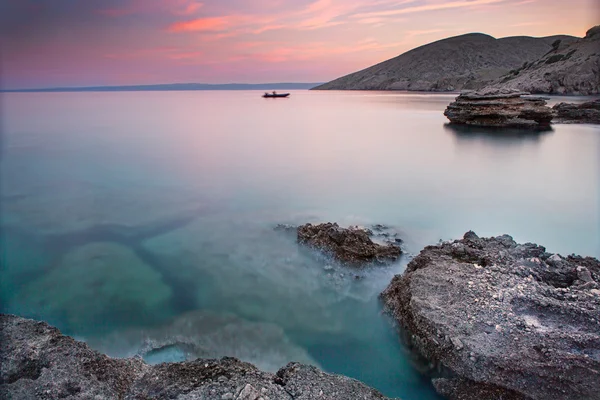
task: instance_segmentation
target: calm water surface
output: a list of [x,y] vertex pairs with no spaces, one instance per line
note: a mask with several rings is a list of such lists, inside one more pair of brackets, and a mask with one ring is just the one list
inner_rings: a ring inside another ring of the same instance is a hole
[[[392,267],[348,271],[297,247],[292,236],[272,229],[276,224],[327,221],[358,225],[385,224],[401,234],[408,254],[417,253],[424,245],[459,237],[469,229],[486,236],[509,233],[518,241],[533,241],[553,252],[600,256],[599,192],[600,170],[600,130],[590,125],[557,125],[552,132],[533,134],[457,130],[447,126],[442,111],[455,95],[301,91],[286,99],[262,99],[259,92],[154,92],[3,94],[2,98],[1,223],[2,264],[0,282],[2,311],[44,319],[115,357],[135,354],[146,337],[186,336],[195,356],[215,357],[234,355],[272,371],[292,360],[314,363],[326,370],[355,377],[390,395],[410,399],[436,399],[433,390],[380,311],[377,296],[395,274],[403,271],[409,255]],[[191,348],[170,347],[144,355],[149,362],[181,360]]]

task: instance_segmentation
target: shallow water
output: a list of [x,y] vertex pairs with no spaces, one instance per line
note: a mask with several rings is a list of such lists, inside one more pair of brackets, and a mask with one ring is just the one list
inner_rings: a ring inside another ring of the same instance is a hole
[[[533,241],[559,253],[600,256],[599,190],[600,174],[600,129],[590,125],[557,125],[548,133],[491,132],[450,128],[441,112],[455,95],[386,93],[294,92],[289,99],[262,99],[259,92],[151,92],[2,94],[1,224],[2,266],[0,273],[2,311],[44,319],[111,355],[124,356],[140,352],[142,337],[164,338],[186,324],[199,324],[210,332],[195,341],[193,354],[209,357],[236,355],[271,370],[297,358],[334,372],[356,377],[390,395],[410,399],[436,398],[427,378],[419,373],[390,323],[381,315],[377,296],[395,274],[402,271],[409,257],[390,267],[350,271],[336,266],[330,270],[328,261],[298,247],[291,236],[272,229],[276,224],[327,221],[360,225],[387,224],[402,235],[407,253],[417,253],[424,245],[459,237],[470,228],[482,236],[510,233],[518,241]],[[187,350],[166,344],[163,350],[146,353],[148,362],[172,361],[184,357]]]

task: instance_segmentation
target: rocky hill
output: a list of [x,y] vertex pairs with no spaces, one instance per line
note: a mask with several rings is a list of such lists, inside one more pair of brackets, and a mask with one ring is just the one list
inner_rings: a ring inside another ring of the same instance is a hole
[[519,68],[511,71],[492,84],[492,86],[525,91],[533,93],[562,94],[572,94],[591,95],[600,93],[600,25],[588,30],[584,38],[576,41],[566,41],[558,40],[553,43],[552,50],[547,53],[534,62],[526,63]]
[[411,50],[394,58],[357,72],[342,77],[314,88],[318,90],[400,90],[423,91],[454,91],[464,89],[479,89],[509,72],[537,60],[553,50],[553,43],[559,42],[561,47],[578,40],[574,37],[561,35],[539,38],[521,36],[498,39],[481,33],[472,33],[440,40]]

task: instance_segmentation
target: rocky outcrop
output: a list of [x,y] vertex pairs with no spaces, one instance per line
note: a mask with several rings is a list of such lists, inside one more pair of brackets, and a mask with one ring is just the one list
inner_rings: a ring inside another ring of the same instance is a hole
[[556,40],[553,44],[552,49],[538,59],[532,62],[526,62],[518,68],[514,69],[491,84],[493,86],[521,90],[534,93],[591,95],[600,93],[600,25],[588,30],[585,37],[576,41]]
[[549,128],[554,114],[553,110],[546,106],[546,100],[538,97],[523,97],[529,93],[511,90],[489,89],[480,91],[461,93],[446,109],[444,114],[452,124],[491,127],[536,129],[541,130]]
[[309,246],[325,253],[331,256],[342,263],[357,266],[373,263],[384,264],[396,261],[402,253],[400,247],[390,243],[384,245],[373,242],[369,236],[373,233],[366,229],[356,227],[342,228],[336,223],[325,223],[314,225],[308,223],[297,228],[297,239],[299,243]]
[[219,360],[199,359],[191,362],[165,363],[153,366],[147,364],[140,358],[114,359],[92,350],[85,344],[63,335],[58,330],[45,323],[2,314],[0,320],[0,398],[17,400],[37,398],[54,399],[68,398],[75,399],[199,399],[214,400],[235,399],[239,400],[320,399],[386,399],[380,393],[350,378],[323,373],[315,367],[291,363],[274,374],[263,372],[252,365],[233,358],[223,358]]
[[567,103],[562,103],[556,104],[553,108],[557,115],[557,122],[568,123],[585,123],[600,124],[600,99],[579,104]]
[[469,231],[463,239],[427,247],[409,263],[405,272],[395,277],[381,296],[385,308],[403,327],[411,344],[442,372],[441,377],[433,380],[437,390],[449,399],[600,399],[600,263],[597,259],[574,256],[564,257],[546,252],[544,247],[529,243],[519,245],[508,235],[484,239]]
[[397,90],[420,91],[456,91],[464,89],[479,89],[490,83],[512,70],[520,68],[526,63],[532,63],[553,49],[552,44],[558,41],[564,44],[577,40],[575,37],[563,35],[539,38],[520,36],[497,39],[491,36],[479,33],[471,33],[441,40],[418,47],[391,59],[357,72],[342,77],[314,88],[318,90]]

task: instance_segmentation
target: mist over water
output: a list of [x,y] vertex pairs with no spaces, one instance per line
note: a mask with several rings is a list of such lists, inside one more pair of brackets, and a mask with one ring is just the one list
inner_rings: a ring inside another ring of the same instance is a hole
[[[420,374],[389,320],[382,316],[377,296],[423,246],[459,236],[471,229],[483,236],[509,233],[519,242],[533,241],[556,253],[600,256],[599,192],[600,172],[600,131],[591,125],[558,125],[546,133],[494,132],[448,127],[442,111],[455,95],[386,93],[294,92],[289,99],[262,99],[259,92],[198,92],[40,93],[3,95],[3,143],[0,175],[1,247],[0,291],[2,311],[45,320],[113,356],[143,355],[148,362],[177,361],[185,358],[235,356],[272,372],[289,361],[312,363],[328,371],[353,376],[391,396],[413,399],[436,399],[428,379]],[[385,224],[401,234],[407,255],[391,267],[345,269],[296,245],[293,235],[272,229],[279,223],[298,224],[323,221],[362,225]]]

